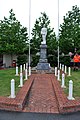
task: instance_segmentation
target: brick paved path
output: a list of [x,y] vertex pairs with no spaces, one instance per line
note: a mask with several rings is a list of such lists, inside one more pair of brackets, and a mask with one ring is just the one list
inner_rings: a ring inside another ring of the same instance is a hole
[[33,84],[30,92],[29,95],[26,106],[26,109],[24,109],[28,112],[39,112],[44,113],[42,112],[49,113],[59,113],[58,108],[57,101],[56,99],[54,90],[52,86],[51,78],[51,74],[35,74],[34,82]]

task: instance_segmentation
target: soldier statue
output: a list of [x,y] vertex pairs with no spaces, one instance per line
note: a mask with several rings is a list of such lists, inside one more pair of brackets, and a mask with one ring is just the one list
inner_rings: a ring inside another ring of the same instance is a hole
[[41,30],[41,33],[43,41],[42,40],[41,44],[46,44],[46,38],[47,32],[47,28],[45,28],[45,24]]

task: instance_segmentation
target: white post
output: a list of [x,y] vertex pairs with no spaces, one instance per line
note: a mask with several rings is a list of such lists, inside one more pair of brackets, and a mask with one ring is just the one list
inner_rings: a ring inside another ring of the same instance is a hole
[[60,64],[60,71],[61,69],[61,62]]
[[66,88],[65,83],[65,75],[66,74],[62,73],[62,83],[61,87],[64,88]]
[[20,73],[20,83],[19,87],[22,87],[23,85],[23,75],[24,74]]
[[29,65],[29,77],[31,74],[31,67]]
[[20,73],[22,73],[22,65],[20,65]]
[[69,94],[68,99],[70,100],[74,100],[73,95],[73,81],[71,79],[69,82]]
[[55,67],[55,76],[57,76],[57,67]]
[[68,76],[71,76],[71,68],[69,66],[68,70],[69,69],[68,73],[69,71]]
[[62,72],[64,72],[64,65],[62,65]]
[[18,71],[18,66],[16,66],[16,75],[14,76],[19,76]]
[[24,65],[24,71],[25,69],[25,63]]
[[28,69],[28,63],[26,63],[26,69]]
[[30,64],[31,60],[31,54],[30,50],[31,50],[30,44],[31,34],[31,0],[29,0],[29,77],[31,74],[31,69],[30,65],[32,64]]
[[60,81],[60,70],[58,70],[58,76],[57,80]]
[[58,41],[58,70],[59,68],[59,60],[60,62],[59,58],[60,60],[59,56],[60,58],[59,51],[60,53],[59,46],[59,0],[58,1],[58,39],[57,37]]
[[49,68],[51,68],[50,63],[49,64]]
[[28,78],[27,68],[26,70],[25,68],[25,79],[23,80],[27,80]]
[[13,78],[11,81],[11,96],[9,97],[14,98],[15,98],[15,80]]
[[67,66],[65,64],[65,75],[67,72]]

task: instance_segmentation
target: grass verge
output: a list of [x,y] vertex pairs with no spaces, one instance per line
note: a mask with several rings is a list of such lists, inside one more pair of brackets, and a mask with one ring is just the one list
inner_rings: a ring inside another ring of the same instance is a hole
[[69,80],[72,80],[73,82],[73,96],[76,98],[80,97],[80,70],[76,71],[73,71],[72,69],[71,76],[67,76],[65,77],[65,81],[66,89],[65,87],[64,91],[67,95],[68,97],[69,85]]
[[20,88],[18,87],[19,83],[19,78],[20,80],[19,76],[15,76],[15,68],[10,68],[8,69],[0,70],[0,96],[10,96],[11,83],[11,79],[14,79],[15,81],[15,89],[17,95],[17,91],[18,92]]

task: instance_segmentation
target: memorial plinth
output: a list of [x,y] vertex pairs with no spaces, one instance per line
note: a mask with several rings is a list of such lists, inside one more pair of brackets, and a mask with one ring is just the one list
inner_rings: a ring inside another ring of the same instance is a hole
[[49,72],[50,70],[50,66],[47,59],[47,45],[45,44],[41,44],[40,47],[40,56],[39,63],[37,65],[37,71],[44,72]]

